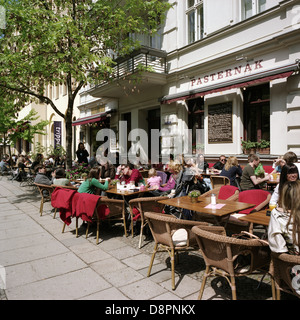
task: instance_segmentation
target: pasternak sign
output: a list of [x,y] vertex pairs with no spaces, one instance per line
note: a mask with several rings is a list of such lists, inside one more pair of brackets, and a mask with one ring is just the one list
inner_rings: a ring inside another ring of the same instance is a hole
[[230,80],[255,73],[258,69],[259,70],[263,68],[263,60],[257,60],[252,63],[248,63],[245,65],[240,65],[229,68],[222,70],[217,71],[197,78],[193,78],[190,82],[190,85],[191,89],[197,89],[195,88],[200,87],[203,85],[209,85],[217,83],[219,81]]

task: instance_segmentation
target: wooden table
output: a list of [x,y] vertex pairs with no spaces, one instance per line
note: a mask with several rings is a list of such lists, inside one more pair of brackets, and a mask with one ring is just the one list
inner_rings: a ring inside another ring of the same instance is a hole
[[267,187],[267,189],[273,190],[277,185],[279,183],[279,179],[277,180],[270,180],[266,181]]
[[139,195],[144,193],[147,192],[151,191],[151,189],[145,188],[143,191],[137,190],[139,188],[136,188],[136,191],[132,190],[118,190],[116,186],[110,186],[109,189],[106,190],[106,193],[110,193],[111,194],[124,196]]
[[[217,205],[214,207],[209,206],[211,202],[210,197],[199,198],[199,201],[196,203],[192,203],[189,196],[180,197],[174,198],[159,201],[159,203],[176,207],[193,211],[212,215],[214,217],[216,224],[220,225],[223,218],[227,217],[225,224],[226,227],[230,214],[255,206],[254,204],[245,203],[236,201],[227,200],[223,200],[217,199]],[[218,205],[222,205],[223,204],[222,208],[218,208]]]
[[256,224],[262,225],[268,227],[270,219],[270,218],[271,217],[266,215],[268,209],[264,209],[266,210],[262,210],[255,212],[251,213],[239,218],[239,220],[248,222],[250,223],[249,232],[252,233],[253,233],[253,225]]

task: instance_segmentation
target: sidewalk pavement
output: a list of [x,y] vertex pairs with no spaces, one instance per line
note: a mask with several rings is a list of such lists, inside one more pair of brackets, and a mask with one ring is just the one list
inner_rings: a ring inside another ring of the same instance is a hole
[[[0,182],[0,274],[5,281],[0,290],[0,300],[172,300],[197,300],[205,265],[203,259],[198,253],[183,254],[176,268],[176,290],[171,290],[171,281],[170,260],[167,253],[160,253],[155,260],[151,275],[147,278],[147,272],[153,247],[153,241],[144,241],[144,246],[138,250],[138,236],[126,238],[123,234],[123,228],[121,224],[109,225],[104,223],[100,228],[100,237],[102,241],[96,246],[95,233],[93,228],[87,240],[85,237],[85,228],[80,228],[80,235],[77,239],[74,232],[75,226],[74,220],[62,233],[63,224],[58,215],[54,220],[51,204],[45,203],[43,216],[39,215],[40,196],[34,188],[20,186],[18,182],[12,182],[3,176]],[[237,280],[237,291],[238,299],[245,300],[271,300],[271,282],[269,276],[265,277],[258,288],[261,278],[252,277],[243,277]],[[228,283],[222,278],[218,277],[208,281],[204,293],[203,300],[231,300],[231,293]],[[287,295],[287,299],[293,298]]]

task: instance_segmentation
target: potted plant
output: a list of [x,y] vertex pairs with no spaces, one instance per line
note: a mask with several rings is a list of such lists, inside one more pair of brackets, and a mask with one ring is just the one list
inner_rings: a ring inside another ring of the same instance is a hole
[[190,191],[188,195],[190,197],[191,201],[191,202],[196,203],[198,200],[198,198],[201,194],[199,190],[192,190],[194,191]]
[[119,182],[121,181],[119,179],[115,179],[111,181],[111,185],[113,186],[117,185],[118,181]]
[[249,141],[251,140],[245,141],[247,140],[241,140],[241,144],[244,154],[255,153],[256,153],[256,151],[257,143],[255,142]]
[[257,152],[261,154],[270,154],[270,141],[264,140],[260,140],[260,142],[257,142]]

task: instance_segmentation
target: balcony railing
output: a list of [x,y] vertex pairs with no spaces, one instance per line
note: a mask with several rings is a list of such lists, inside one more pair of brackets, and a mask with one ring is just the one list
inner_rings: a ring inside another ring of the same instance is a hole
[[125,79],[126,77],[138,72],[145,70],[158,74],[167,74],[167,67],[166,60],[167,52],[147,47],[141,47],[141,48],[133,52],[129,55],[125,57],[119,58],[115,60],[116,66],[113,68],[114,70],[109,79],[104,80],[97,82],[97,88],[106,84],[110,81],[115,80]]

